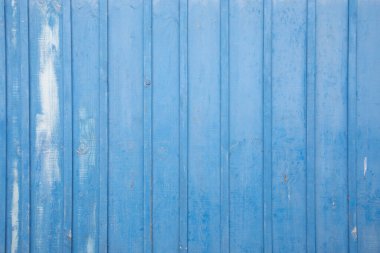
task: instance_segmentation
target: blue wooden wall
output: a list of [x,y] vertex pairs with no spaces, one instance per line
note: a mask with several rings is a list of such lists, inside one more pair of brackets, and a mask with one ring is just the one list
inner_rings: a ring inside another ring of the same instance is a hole
[[0,253],[58,252],[215,253],[275,252],[380,253],[380,0],[19,0],[0,0]]

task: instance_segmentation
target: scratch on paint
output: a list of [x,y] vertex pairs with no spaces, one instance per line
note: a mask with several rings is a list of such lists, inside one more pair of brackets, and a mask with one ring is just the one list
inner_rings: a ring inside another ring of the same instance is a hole
[[366,177],[367,169],[367,157],[364,157],[363,165],[363,169],[364,177]]
[[[79,120],[79,144],[76,151],[78,157],[79,167],[79,183],[84,185],[84,182],[89,176],[92,170],[95,169],[96,163],[96,141],[95,120],[87,112],[86,108],[80,107],[78,112]],[[92,233],[87,237],[87,241],[84,246],[87,253],[94,253],[96,249],[95,246],[95,242],[96,234]],[[95,229],[97,224],[96,221],[96,204],[94,204],[92,211],[89,215],[90,226]]]
[[[87,240],[87,253],[94,253],[95,251],[95,245],[94,238],[90,235]],[[92,212],[92,225],[95,229],[96,225],[96,213],[97,207],[95,203]]]
[[17,4],[16,0],[12,0],[11,2],[12,12],[12,17],[13,19],[11,31],[11,41],[13,46],[16,46],[17,40],[17,28],[16,30],[17,24],[16,16],[17,14]]
[[87,241],[87,253],[94,253],[94,245],[95,247],[94,239],[91,237],[89,237]]
[[352,230],[351,232],[352,236],[354,239],[355,241],[357,238],[357,227],[355,226]]
[[17,252],[19,236],[18,234],[19,228],[19,195],[18,174],[18,166],[17,161],[13,161],[13,184],[12,201],[11,222],[12,229],[11,232],[11,251],[12,253],[16,253]]
[[77,149],[77,153],[79,156],[79,177],[81,181],[88,176],[89,170],[95,166],[95,161],[96,155],[95,153],[96,149],[95,126],[95,122],[93,118],[88,118],[87,112],[85,108],[79,108],[79,117],[80,121],[79,126],[79,146]]
[[38,156],[40,156],[42,160],[42,174],[50,184],[60,179],[59,160],[59,153],[58,146],[53,139],[56,134],[59,118],[58,86],[55,65],[59,51],[59,18],[57,13],[50,11],[46,3],[41,6],[42,17],[41,26],[41,34],[39,40],[39,58],[40,62],[39,79],[39,88],[41,109],[41,113],[36,115],[36,147]]

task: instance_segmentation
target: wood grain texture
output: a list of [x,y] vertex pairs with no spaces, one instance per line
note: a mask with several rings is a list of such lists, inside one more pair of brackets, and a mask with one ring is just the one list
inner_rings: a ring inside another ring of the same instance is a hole
[[306,15],[307,1],[300,1],[290,1],[286,3],[279,1],[273,1],[272,18],[272,121],[272,209],[273,234],[273,252],[306,252],[306,246],[306,127],[306,60]]
[[220,185],[221,181],[220,126],[220,13],[220,1],[189,1],[188,18],[189,25],[188,29],[189,53],[188,63],[189,73],[189,140],[188,159],[189,163],[188,172],[188,241],[188,252],[221,252],[220,213],[221,198]]
[[[380,233],[380,188],[379,184],[380,176],[378,151],[380,147],[380,120],[378,112],[380,105],[379,101],[380,89],[378,84],[380,80],[379,63],[379,59],[380,52],[379,48],[380,36],[378,29],[380,22],[380,18],[378,14],[380,10],[380,4],[376,1],[361,0],[357,2],[357,52],[356,56],[357,60],[357,94],[356,136],[357,140],[356,152],[357,158],[356,166],[357,184],[357,228],[358,252],[376,252],[380,250],[380,243],[377,235]],[[349,231],[352,235],[352,226]]]
[[257,251],[262,252],[264,248],[263,239],[263,207],[263,134],[263,52],[263,1],[230,1],[229,54],[230,59],[229,66],[229,112],[230,120],[229,124],[230,138],[229,142],[230,168],[230,252],[250,252]]
[[179,1],[165,0],[157,2],[153,6],[152,43],[153,56],[152,61],[153,80],[152,78],[153,100],[152,108],[153,116],[152,123],[153,135],[152,139],[153,143],[153,209],[153,239],[155,252],[178,252],[179,244],[179,176],[180,172],[179,165],[180,154],[179,145],[179,133],[180,129],[179,120],[179,113],[180,109],[179,98],[180,97],[179,84]]
[[[30,93],[31,97],[30,106],[31,127],[30,131],[31,143],[31,215],[31,251],[45,252],[58,251],[63,247],[63,209],[64,200],[63,196],[64,184],[64,153],[62,148],[64,141],[63,129],[64,123],[63,111],[64,107],[63,63],[62,40],[62,13],[61,2],[55,1],[29,1],[30,25],[29,35],[30,39]],[[50,236],[51,240],[44,240]]]
[[110,183],[109,188],[109,252],[143,252],[144,242],[144,201],[143,138],[143,91],[144,87],[143,70],[143,1],[129,1],[109,0],[109,7],[109,124],[109,179]]
[[72,2],[71,11],[73,25],[72,28],[72,49],[73,121],[73,228],[72,232],[73,240],[73,245],[72,247],[74,252],[99,252],[99,240],[100,190],[100,132],[100,95],[100,82],[101,84],[99,69],[101,65],[100,60],[99,24],[100,20],[99,7],[99,1],[81,0]]
[[315,130],[316,140],[315,147],[316,179],[315,177],[316,191],[316,249],[323,252],[348,251],[348,217],[347,146],[347,85],[348,19],[348,2],[343,0],[333,2],[320,0],[316,4],[316,92],[315,111],[316,109]]
[[250,252],[343,252],[376,253],[380,251],[379,153],[380,149],[379,86],[380,4],[375,0],[95,0],[0,0],[0,145],[0,253],[57,252],[145,252],[233,253]]
[[5,1],[6,22],[6,41],[7,87],[7,134],[6,138],[7,142],[7,197],[6,204],[7,210],[6,225],[6,245],[5,252],[29,252],[29,219],[30,215],[29,211],[29,137],[29,92],[28,53],[28,27],[20,24],[28,24],[27,2]]
[[[7,208],[6,204],[7,196],[7,153],[6,149],[7,145],[7,120],[7,97],[6,74],[6,46],[5,42],[6,38],[5,33],[5,8],[1,8],[0,11],[0,77],[1,75],[0,84],[0,203],[2,203],[0,207],[0,252],[5,252],[6,246],[6,212]],[[0,6],[4,7],[4,0],[0,1]]]

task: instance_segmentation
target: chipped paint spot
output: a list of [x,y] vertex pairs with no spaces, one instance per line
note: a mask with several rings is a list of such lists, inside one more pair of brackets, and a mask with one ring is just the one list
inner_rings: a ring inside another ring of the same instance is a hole
[[355,241],[357,238],[357,227],[356,226],[352,229],[351,234]]
[[18,166],[17,161],[16,159],[13,163],[13,179],[12,200],[11,221],[12,230],[11,231],[11,251],[12,253],[16,253],[18,248],[19,234],[18,236],[19,226],[19,194],[18,173]]
[[59,52],[59,19],[58,15],[50,10],[44,3],[41,7],[42,17],[44,17],[41,23],[41,32],[39,40],[39,59],[40,63],[39,78],[39,90],[41,111],[42,112],[36,115],[36,147],[37,153],[41,158],[42,163],[41,168],[43,176],[45,177],[47,182],[51,184],[60,179],[59,160],[59,154],[58,145],[55,141],[55,136],[58,135],[57,130],[57,126],[59,123],[59,113],[58,86],[55,65]]
[[67,234],[67,236],[68,240],[72,240],[72,233],[71,229],[70,229]]
[[363,166],[363,171],[364,177],[366,177],[367,169],[367,157],[364,157]]

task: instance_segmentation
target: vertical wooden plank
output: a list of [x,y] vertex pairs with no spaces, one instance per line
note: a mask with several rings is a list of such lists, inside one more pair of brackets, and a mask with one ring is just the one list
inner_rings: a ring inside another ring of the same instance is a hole
[[143,133],[144,139],[144,150],[143,154],[144,160],[144,230],[144,253],[153,253],[153,231],[152,227],[153,223],[152,216],[153,208],[152,197],[153,193],[152,182],[153,178],[152,157],[152,139],[153,135],[152,128],[152,0],[144,0],[144,8],[143,21],[144,25],[143,46],[143,61],[144,91],[143,95],[144,111]]
[[189,164],[188,177],[188,206],[189,218],[188,229],[188,252],[221,252],[220,223],[221,219],[220,210],[220,176],[221,172],[220,167],[221,158],[220,153],[220,43],[220,1],[196,1],[189,1],[188,29],[189,49],[189,132],[189,149],[188,160]]
[[5,3],[6,19],[6,26],[7,74],[7,181],[7,209],[6,252],[29,252],[29,105],[28,40],[28,21],[28,11],[27,2],[8,1]]
[[347,45],[348,33],[348,2],[344,0],[334,1],[318,0],[316,4],[316,35],[317,39],[316,46],[316,122],[316,179],[316,245],[317,251],[326,252],[348,252],[348,237],[347,164],[347,57],[348,49]]
[[264,173],[263,193],[264,197],[264,205],[263,209],[264,215],[263,225],[264,233],[264,252],[273,252],[272,218],[272,1],[263,1],[263,6],[264,10],[263,21],[263,80],[264,85],[263,94],[263,136],[264,140],[263,147],[264,155],[263,159]]
[[358,252],[363,253],[372,253],[380,251],[380,241],[379,237],[380,231],[380,159],[379,155],[380,145],[380,105],[379,101],[380,93],[380,51],[379,47],[380,43],[380,34],[379,30],[380,22],[380,2],[371,0],[358,0],[357,48],[357,150],[357,222]]
[[229,32],[229,0],[222,0],[220,3],[220,87],[220,162],[220,190],[221,198],[220,213],[221,217],[220,240],[221,241],[220,248],[222,253],[230,252],[230,177],[230,117],[229,112],[230,108],[229,97],[230,99],[229,76],[230,72],[229,61],[229,47],[230,43]]
[[48,252],[61,250],[63,246],[62,234],[63,230],[63,204],[64,200],[63,189],[63,152],[62,148],[63,142],[63,96],[62,55],[62,14],[61,2],[53,1],[38,1],[34,0],[29,2],[30,22],[30,71],[31,77],[30,88],[31,99],[30,103],[31,123],[31,183],[31,224],[32,228],[31,235],[31,250],[37,252]]
[[6,47],[5,38],[6,40],[5,31],[5,5],[4,0],[1,0],[0,3],[0,203],[2,203],[0,207],[0,252],[5,253],[6,241],[6,214],[7,206],[6,208],[7,198],[7,158],[6,154],[7,128],[7,120],[6,107],[7,103],[6,74]]
[[63,141],[64,145],[63,150],[64,155],[63,164],[63,177],[64,197],[63,204],[64,208],[63,221],[63,229],[64,233],[62,233],[63,247],[63,252],[67,253],[72,252],[72,243],[73,197],[73,140],[72,117],[73,113],[72,82],[72,52],[71,45],[72,47],[71,12],[71,1],[62,1],[62,58],[63,64],[62,68],[63,74],[63,130],[64,139]]
[[263,145],[263,18],[263,0],[245,1],[230,1],[230,131],[230,237],[230,250],[235,253],[242,252],[263,252],[264,247],[263,242]]
[[18,66],[20,58],[20,53],[18,49],[20,41],[19,22],[19,8],[18,3],[7,0],[5,4],[6,18],[6,52],[7,56],[6,60],[7,68],[7,105],[7,168],[7,200],[6,243],[6,252],[19,252],[21,231],[20,226],[20,183],[21,160],[20,127],[20,116],[19,111],[21,106],[20,101],[20,70]]
[[179,1],[167,0],[160,1],[155,1],[153,5],[153,32],[152,36],[153,46],[152,65],[153,71],[153,126],[153,197],[153,230],[154,252],[178,252],[179,242],[179,126],[179,91]]
[[100,48],[99,41],[99,2],[90,0],[72,1],[72,21],[72,25],[73,97],[73,145],[74,149],[73,166],[73,190],[74,194],[73,199],[73,252],[99,252],[99,217],[100,205],[99,201],[100,187],[100,169],[99,165],[100,153],[100,107],[99,103],[100,99],[99,52]]
[[305,0],[294,0],[285,2],[274,0],[272,8],[272,83],[272,200],[273,252],[306,252],[306,247],[306,95],[306,32],[307,4]]
[[21,105],[20,109],[21,121],[20,137],[22,162],[21,181],[21,189],[20,194],[21,206],[21,236],[20,236],[22,252],[30,252],[30,114],[30,100],[29,69],[29,25],[29,10],[27,1],[20,1],[20,21],[19,25],[20,33],[20,45],[19,49],[21,53],[20,62],[20,87]]
[[179,206],[180,223],[179,238],[179,248],[180,252],[187,252],[188,248],[188,0],[179,0],[180,21],[179,26],[179,63],[180,68],[179,70],[180,86],[179,90],[180,100],[179,123],[180,127],[179,131],[180,145],[179,163],[180,167],[179,190],[180,197]]
[[100,0],[99,3],[99,80],[100,85],[99,90],[100,93],[99,98],[99,143],[100,147],[99,162],[100,173],[99,178],[100,183],[99,188],[99,252],[107,252],[108,248],[108,168],[109,170],[108,163],[108,0]]
[[316,24],[316,10],[315,6],[316,4],[315,0],[308,0],[307,3],[307,58],[307,94],[306,92],[307,100],[307,120],[306,126],[307,130],[307,173],[307,186],[306,190],[307,198],[307,252],[312,253],[316,252],[316,241],[315,204],[315,128],[315,76],[316,64],[315,60],[316,52],[316,36],[315,32]]
[[347,123],[348,139],[348,179],[348,205],[349,211],[348,216],[349,248],[349,252],[357,252],[357,232],[358,234],[356,209],[357,201],[357,186],[356,173],[357,169],[356,166],[357,160],[356,137],[356,119],[357,121],[356,113],[357,109],[356,102],[357,98],[356,79],[356,55],[357,45],[356,41],[357,13],[357,0],[349,0],[348,23],[348,96],[348,119]]
[[143,28],[143,1],[127,0],[109,0],[109,131],[109,182],[109,252],[143,252],[144,225],[143,206],[143,109]]
[[30,101],[29,68],[29,25],[28,27],[29,22],[28,1],[22,1],[19,3],[20,11],[20,21],[19,25],[20,35],[20,44],[19,49],[21,54],[19,59],[20,77],[20,91],[21,105],[20,109],[21,121],[20,138],[22,162],[21,167],[21,189],[20,193],[21,209],[21,236],[20,236],[22,252],[30,252],[30,114]]

